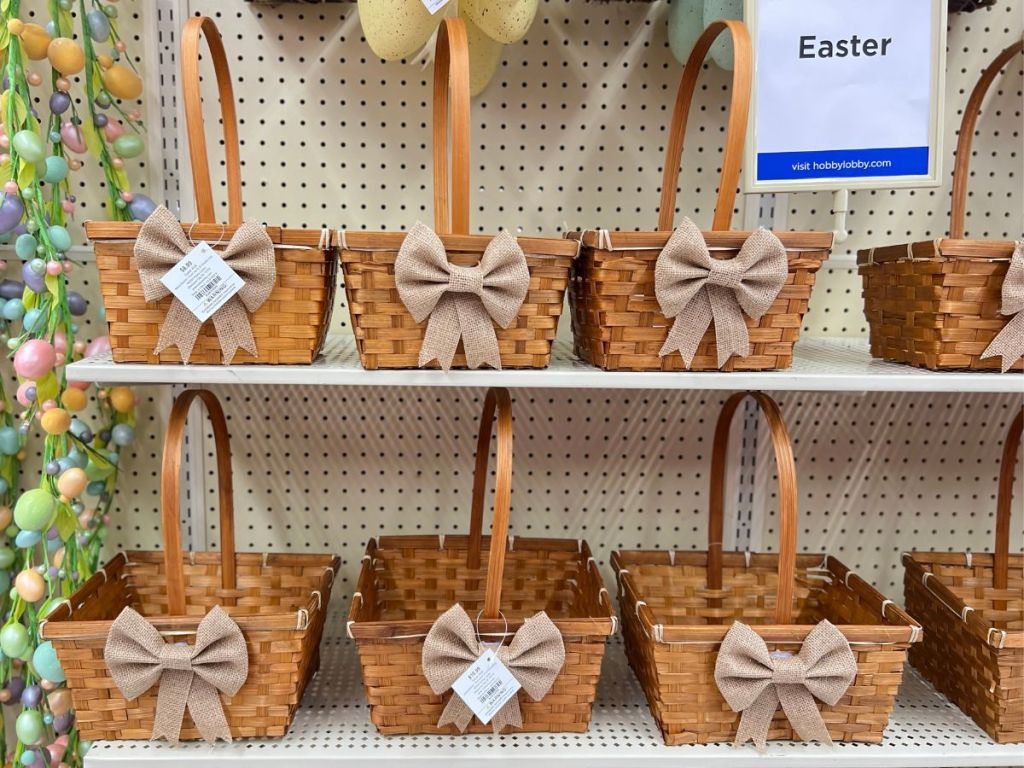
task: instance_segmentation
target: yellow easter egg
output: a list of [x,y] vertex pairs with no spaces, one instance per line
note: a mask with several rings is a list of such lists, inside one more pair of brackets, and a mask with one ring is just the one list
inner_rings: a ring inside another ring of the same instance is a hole
[[48,46],[47,55],[52,66],[63,75],[68,76],[74,75],[82,71],[85,65],[85,54],[81,47],[74,41],[68,38],[59,37],[52,40]]
[[46,588],[45,583],[41,575],[35,569],[26,569],[18,573],[15,582],[15,588],[19,596],[27,602],[34,603],[41,599],[46,593]]
[[470,82],[471,95],[476,96],[484,90],[494,75],[502,58],[503,45],[493,40],[486,35],[469,19],[460,12],[466,25],[469,54]]
[[23,24],[20,37],[23,49],[28,58],[34,60],[40,60],[47,58],[48,50],[51,40],[49,35],[44,28],[36,24]]
[[84,409],[88,402],[88,397],[84,391],[73,387],[68,387],[61,396],[62,403],[65,409],[71,412],[78,412]]
[[64,408],[51,408],[42,415],[40,423],[44,431],[51,435],[59,435],[67,432],[71,424],[71,416]]
[[57,487],[59,492],[64,496],[70,499],[78,497],[85,491],[88,481],[86,474],[81,468],[76,467],[72,467],[65,470],[59,477],[57,481]]
[[109,400],[113,408],[120,413],[129,413],[134,406],[135,402],[135,397],[133,392],[130,388],[122,386],[112,388],[109,392]]
[[432,16],[420,0],[358,0],[358,10],[364,36],[369,46],[376,55],[385,60],[396,60],[410,57],[425,45],[445,15],[439,11]]
[[102,69],[106,69],[112,66],[114,62],[113,61],[112,57],[106,54],[101,54],[97,56],[97,61]]
[[464,13],[482,32],[495,41],[506,44],[517,42],[522,39],[530,28],[538,8],[538,0],[461,0],[460,5],[460,13]]
[[109,93],[117,98],[128,100],[134,100],[141,96],[143,89],[143,83],[137,74],[128,67],[118,64],[114,64],[101,73],[104,86]]
[[10,525],[13,520],[13,514],[11,508],[5,505],[0,507],[0,529],[5,529]]
[[24,24],[19,18],[12,18],[7,23],[8,32],[12,35],[16,36],[20,36],[24,28]]

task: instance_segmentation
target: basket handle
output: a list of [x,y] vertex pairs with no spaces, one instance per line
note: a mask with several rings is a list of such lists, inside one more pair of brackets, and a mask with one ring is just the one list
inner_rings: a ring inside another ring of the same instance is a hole
[[240,225],[242,221],[242,199],[239,143],[235,104],[231,76],[220,32],[210,17],[192,17],[186,23],[182,32],[181,51],[181,74],[185,116],[194,194],[198,221],[212,223],[217,222],[214,209],[200,88],[199,61],[199,36],[205,36],[214,67],[222,116],[226,163],[229,225]]
[[949,238],[954,239],[963,239],[965,232],[966,200],[971,150],[976,124],[985,95],[1002,68],[1006,66],[1013,57],[1024,50],[1024,39],[1005,48],[988,66],[983,72],[971,93],[964,111],[958,138],[953,173],[950,229]]
[[468,549],[468,569],[479,569],[482,542],[483,510],[487,482],[492,426],[497,421],[497,443],[496,486],[483,615],[487,619],[498,618],[500,605],[505,556],[507,546],[511,496],[513,427],[511,399],[508,389],[494,387],[489,389],[485,398],[478,436]]
[[198,398],[205,406],[212,425],[220,489],[219,499],[220,515],[221,575],[222,588],[227,592],[236,589],[236,567],[230,445],[227,425],[223,410],[217,398],[210,390],[185,390],[175,399],[165,433],[161,470],[161,517],[169,613],[174,616],[185,615],[185,588],[180,523],[180,474],[185,425],[191,404]]
[[669,132],[659,209],[658,230],[669,231],[673,229],[676,195],[686,128],[696,84],[702,69],[703,62],[715,39],[724,31],[728,31],[732,39],[734,51],[734,62],[726,140],[712,230],[727,231],[730,227],[742,160],[751,96],[752,72],[752,46],[748,28],[740,21],[722,19],[710,23],[695,43],[684,67],[679,84]]
[[1008,585],[1010,531],[1010,522],[1012,511],[1014,477],[1018,454],[1024,428],[1024,410],[1021,410],[1013,421],[1005,438],[1001,460],[997,502],[996,537],[994,555],[993,585],[995,589],[1006,589]]
[[716,591],[722,589],[722,550],[726,461],[729,445],[730,426],[740,403],[749,396],[758,404],[768,425],[774,451],[779,488],[780,537],[777,589],[775,611],[775,624],[792,624],[793,594],[795,577],[797,490],[795,465],[790,437],[777,403],[768,395],[761,392],[740,392],[729,397],[720,414],[715,428],[710,481],[710,510],[708,556],[708,588]]
[[[435,48],[433,90],[434,219],[436,233],[469,234],[470,94],[468,39],[464,22],[457,18],[445,18],[439,26]],[[451,110],[451,178],[449,182],[449,101]]]

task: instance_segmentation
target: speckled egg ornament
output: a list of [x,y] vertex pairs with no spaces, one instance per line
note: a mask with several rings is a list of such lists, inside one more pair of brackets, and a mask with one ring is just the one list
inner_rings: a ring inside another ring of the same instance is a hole
[[461,0],[460,5],[460,14],[471,20],[485,35],[502,44],[516,43],[524,37],[532,24],[538,9],[538,0]]
[[411,57],[425,45],[440,23],[444,15],[441,11],[431,15],[420,0],[358,0],[358,10],[364,36],[372,51],[382,59],[390,61]]
[[469,56],[470,84],[471,95],[475,96],[481,93],[487,86],[493,77],[502,59],[504,45],[486,36],[460,9],[460,16],[465,23]]
[[696,41],[704,29],[704,0],[673,0],[669,8],[667,27],[667,33],[670,49],[675,59],[681,64],[685,64]]
[[[720,19],[743,20],[743,0],[704,0],[703,17],[705,25]],[[733,70],[733,48],[731,35],[719,35],[712,45],[709,54],[710,58],[721,68],[729,71]]]

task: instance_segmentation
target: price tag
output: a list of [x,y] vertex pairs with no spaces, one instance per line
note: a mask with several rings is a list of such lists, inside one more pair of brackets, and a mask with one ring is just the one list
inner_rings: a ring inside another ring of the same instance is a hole
[[182,304],[203,323],[244,286],[244,281],[205,241],[201,241],[162,277],[161,281]]
[[421,0],[423,4],[431,15],[435,14],[439,10],[445,6],[450,0]]
[[515,695],[521,686],[492,650],[487,649],[453,684],[452,688],[482,723],[487,724],[501,708],[507,702]]

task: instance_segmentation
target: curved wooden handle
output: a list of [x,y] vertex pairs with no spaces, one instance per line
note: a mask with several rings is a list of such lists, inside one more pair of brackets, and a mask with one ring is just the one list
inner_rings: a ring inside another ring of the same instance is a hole
[[[468,40],[464,22],[456,17],[443,20],[438,30],[435,51],[433,93],[434,218],[436,233],[469,234],[470,91]],[[449,96],[451,112],[451,179],[449,183]]]
[[685,64],[678,88],[672,119],[664,167],[658,226],[659,230],[668,231],[673,229],[676,195],[686,128],[696,84],[706,56],[716,38],[727,29],[733,40],[734,62],[726,140],[712,230],[729,231],[741,167],[751,97],[752,77],[752,45],[748,29],[742,22],[734,20],[717,20],[708,25],[696,42]]
[[499,612],[504,565],[508,536],[511,496],[513,429],[511,399],[506,388],[490,388],[486,396],[478,436],[468,551],[468,568],[472,570],[480,567],[483,519],[483,508],[487,482],[492,427],[497,412],[497,446],[496,485],[483,617],[489,619],[498,618]]
[[180,476],[184,431],[191,404],[198,398],[205,405],[212,424],[219,482],[221,558],[222,586],[226,592],[236,589],[236,566],[230,444],[226,420],[221,406],[215,395],[207,390],[186,390],[177,397],[173,405],[165,434],[161,470],[161,517],[169,609],[169,615],[185,615],[185,589],[180,524]]
[[1024,39],[1011,45],[1002,51],[983,72],[971,93],[964,111],[959,133],[953,171],[951,214],[949,238],[964,239],[965,229],[966,200],[971,148],[976,125],[984,97],[1001,69],[1016,55],[1024,50]]
[[199,60],[199,36],[205,36],[215,71],[224,132],[229,218],[229,225],[242,224],[242,200],[239,143],[235,104],[230,73],[221,36],[213,20],[207,17],[192,17],[186,23],[182,32],[181,51],[181,81],[194,193],[198,222],[216,222],[211,186],[210,173],[200,91]]
[[774,450],[779,487],[780,538],[775,620],[776,624],[792,624],[793,598],[795,577],[797,496],[795,464],[789,434],[777,403],[769,396],[760,392],[739,392],[728,398],[717,421],[714,438],[710,484],[710,510],[708,556],[708,588],[719,591],[722,587],[722,541],[723,537],[725,473],[731,423],[740,403],[748,396],[756,401],[767,422]]
[[994,556],[993,586],[997,589],[1006,589],[1008,585],[1010,530],[1010,524],[1012,509],[1014,478],[1020,444],[1024,430],[1024,409],[1017,414],[1010,427],[1004,442],[1000,468],[997,503],[996,536]]

